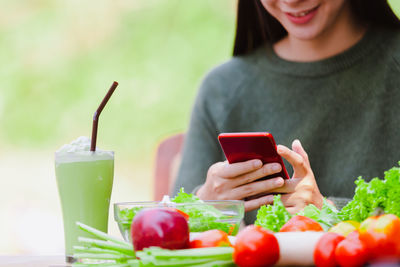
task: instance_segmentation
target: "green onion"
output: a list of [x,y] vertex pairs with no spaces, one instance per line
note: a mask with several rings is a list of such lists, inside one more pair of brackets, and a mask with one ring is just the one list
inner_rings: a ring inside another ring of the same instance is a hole
[[91,234],[96,237],[101,238],[99,239],[105,240],[112,241],[112,242],[126,246],[128,246],[132,245],[127,242],[117,238],[111,236],[94,228],[91,227],[79,222],[76,222],[76,223],[79,227],[81,229]]

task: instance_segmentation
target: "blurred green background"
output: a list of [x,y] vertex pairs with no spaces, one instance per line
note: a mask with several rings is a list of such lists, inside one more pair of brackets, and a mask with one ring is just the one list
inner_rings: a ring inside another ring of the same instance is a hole
[[[152,200],[152,183],[155,149],[160,140],[174,133],[185,131],[194,97],[202,78],[209,69],[230,58],[234,34],[235,0],[106,0],[88,1],[20,0],[10,1],[0,0],[0,61],[3,65],[0,69],[0,207],[0,253],[46,254],[63,253],[63,238],[61,214],[54,172],[54,153],[58,148],[82,135],[90,136],[93,114],[113,81],[119,81],[119,86],[100,116],[97,144],[99,148],[115,151],[115,172],[113,192],[111,202]],[[119,235],[110,210],[110,232]]]
[[234,3],[228,0],[211,1],[187,0],[107,1],[85,2],[75,0],[63,1],[5,1],[3,22],[0,42],[1,52],[0,59],[3,63],[0,73],[2,84],[0,108],[0,139],[3,145],[31,148],[55,148],[81,135],[90,135],[92,115],[112,82],[116,80],[121,84],[100,117],[98,145],[111,149],[116,149],[128,156],[136,156],[141,159],[148,154],[156,141],[167,134],[185,129],[191,105],[201,78],[210,67],[228,58],[231,52],[234,27]]
[[[199,83],[209,69],[230,58],[234,36],[236,0],[100,0],[94,1],[66,0],[0,0],[0,61],[3,65],[0,69],[0,209],[0,254],[44,254],[63,253],[62,220],[54,174],[54,150],[82,135],[91,136],[92,115],[114,79],[120,84],[101,115],[99,124],[98,147],[115,151],[116,156],[113,194],[111,202],[124,201],[150,200],[152,196],[152,180],[155,148],[160,140],[172,134],[186,130],[191,108]],[[118,230],[110,212],[110,232],[118,236]],[[400,0],[391,0],[392,5],[400,12]]]

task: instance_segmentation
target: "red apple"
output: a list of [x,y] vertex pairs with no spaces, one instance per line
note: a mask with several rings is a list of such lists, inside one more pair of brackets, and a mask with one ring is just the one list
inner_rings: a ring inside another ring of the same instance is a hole
[[189,247],[189,227],[186,218],[181,213],[169,209],[159,208],[155,208],[153,209],[144,209],[137,213],[134,218],[131,225],[131,233],[133,246],[136,251],[142,250],[147,247],[156,246],[168,249],[181,249]]

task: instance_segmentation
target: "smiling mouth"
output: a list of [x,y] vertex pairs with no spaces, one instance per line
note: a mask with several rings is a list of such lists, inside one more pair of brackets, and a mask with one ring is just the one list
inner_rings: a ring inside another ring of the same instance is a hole
[[316,10],[319,6],[316,7],[308,10],[307,10],[299,12],[294,13],[288,12],[286,13],[289,15],[297,18],[302,17],[303,17]]

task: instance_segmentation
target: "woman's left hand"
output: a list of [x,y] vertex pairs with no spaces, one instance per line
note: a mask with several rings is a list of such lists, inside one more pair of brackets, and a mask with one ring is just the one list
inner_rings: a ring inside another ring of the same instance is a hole
[[317,208],[322,208],[323,202],[323,197],[320,192],[310,165],[308,157],[299,140],[295,140],[292,144],[292,150],[282,145],[278,145],[277,148],[278,153],[292,165],[294,171],[292,179],[285,179],[285,185],[271,192],[282,193],[281,199],[287,210],[292,214],[297,213],[309,204],[314,204]]

